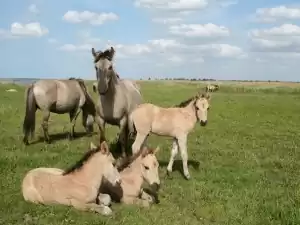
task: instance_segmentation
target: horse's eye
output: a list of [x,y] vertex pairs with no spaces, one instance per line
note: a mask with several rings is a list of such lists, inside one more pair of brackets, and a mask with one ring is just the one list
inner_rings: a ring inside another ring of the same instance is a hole
[[148,170],[149,170],[149,167],[148,166],[144,166],[145,169]]
[[108,70],[112,70],[112,66],[113,65],[109,66]]
[[198,110],[199,110],[199,107],[195,106],[195,109]]
[[210,107],[208,107],[207,110],[210,110]]

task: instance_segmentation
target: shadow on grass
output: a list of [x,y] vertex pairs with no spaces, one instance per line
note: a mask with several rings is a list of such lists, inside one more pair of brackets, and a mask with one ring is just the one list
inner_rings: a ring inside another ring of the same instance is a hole
[[[50,142],[49,144],[53,143],[57,141],[68,139],[68,132],[62,132],[64,133],[50,134],[49,133],[50,138]],[[75,132],[73,139],[71,140],[70,141],[81,138],[87,136],[85,137],[90,137],[98,133],[96,132],[87,133],[85,132]],[[44,137],[39,137],[38,139],[32,142],[31,141],[29,145],[31,145],[39,143],[45,142],[45,141]]]
[[[172,170],[173,172],[176,171],[180,172],[183,177],[184,177],[183,169],[182,160],[174,160],[173,166],[173,170]],[[200,162],[193,160],[188,160],[188,166],[192,166],[195,170],[199,170],[200,164]],[[168,161],[164,161],[158,160],[159,162],[160,167],[167,167],[169,162]],[[172,177],[171,174],[170,177]]]

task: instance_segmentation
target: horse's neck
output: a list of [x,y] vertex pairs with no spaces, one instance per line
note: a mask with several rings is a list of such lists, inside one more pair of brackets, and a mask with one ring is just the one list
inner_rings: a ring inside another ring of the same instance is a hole
[[188,105],[181,109],[185,109],[183,110],[186,111],[189,115],[190,113],[191,119],[192,117],[195,121],[194,120],[195,124],[197,120],[196,110],[194,104],[195,100],[191,101]]

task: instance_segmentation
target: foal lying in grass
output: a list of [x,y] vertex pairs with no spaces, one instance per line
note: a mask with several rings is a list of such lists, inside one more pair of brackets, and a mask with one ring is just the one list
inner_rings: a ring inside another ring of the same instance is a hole
[[[109,182],[104,182],[100,189],[101,193],[105,193],[110,195],[115,201],[127,204],[135,204],[146,207],[150,206],[151,203],[158,203],[157,192],[159,188],[160,184],[159,171],[158,173],[159,164],[155,155],[159,150],[158,146],[155,150],[147,147],[143,147],[141,151],[137,154],[126,160],[119,168],[122,182],[119,186],[112,187]],[[144,181],[151,187],[147,194],[142,188]]]
[[167,169],[171,173],[175,157],[178,153],[178,148],[180,151],[183,164],[183,169],[185,177],[189,180],[190,176],[187,164],[188,160],[187,145],[187,136],[193,129],[196,123],[199,122],[201,126],[205,126],[207,123],[210,96],[206,93],[204,94],[198,94],[174,107],[166,108],[147,103],[141,104],[129,115],[129,124],[130,132],[133,133],[136,131],[136,137],[132,147],[132,153],[136,154],[144,143],[145,143],[148,136],[151,133],[162,136],[174,137],[173,146],[171,151],[171,155]]
[[[114,186],[120,183],[121,179],[118,171],[114,166],[115,159],[110,152],[106,142],[102,142],[99,148],[92,143],[89,151],[72,167],[66,171],[56,168],[37,168],[29,171],[23,179],[22,188],[23,197],[26,201],[48,205],[51,204],[59,204],[71,206],[84,211],[93,211],[107,216],[113,212],[104,202],[111,203],[106,199],[110,199],[110,197],[99,193],[100,186],[103,180],[103,178],[108,181]],[[97,198],[100,204],[96,204]]]

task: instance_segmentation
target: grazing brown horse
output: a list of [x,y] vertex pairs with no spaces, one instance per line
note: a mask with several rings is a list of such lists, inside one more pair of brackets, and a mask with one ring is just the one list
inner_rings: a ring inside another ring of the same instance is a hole
[[82,123],[88,133],[93,130],[93,122],[96,111],[94,102],[87,91],[84,81],[80,79],[71,78],[68,80],[40,80],[32,84],[27,88],[26,95],[26,111],[23,126],[24,137],[23,142],[27,145],[29,144],[28,139],[29,134],[33,139],[35,128],[36,110],[38,109],[42,111],[43,115],[42,127],[43,129],[45,140],[50,143],[50,138],[48,132],[48,121],[50,116],[50,112],[58,114],[62,114],[69,113],[70,119],[70,130],[69,137],[70,139],[74,137],[74,129],[76,120],[80,112],[82,111]]
[[[160,185],[159,170],[159,164],[156,157],[156,154],[159,150],[159,146],[155,149],[151,149],[145,146],[143,146],[142,150],[137,154],[131,157],[127,157],[123,163],[118,169],[121,170],[120,174],[122,182],[119,186],[113,186],[108,183],[110,182],[104,182],[100,189],[102,193],[109,194],[115,201],[120,202],[126,204],[135,204],[146,207],[153,203],[158,203],[157,191],[158,191]],[[141,187],[145,181],[150,187],[148,193]]]
[[[25,176],[22,183],[22,193],[25,200],[26,201],[38,204],[51,205],[59,204],[72,206],[79,210],[96,212],[107,216],[113,212],[108,206],[110,202],[104,204],[106,195],[98,192],[104,179],[112,184],[112,186],[119,185],[121,181],[120,174],[114,166],[115,160],[110,152],[106,142],[102,142],[99,148],[92,143],[89,151],[72,167],[66,171],[56,168],[36,168],[29,171]],[[100,204],[96,204],[98,198]]]
[[187,163],[188,162],[187,143],[187,136],[193,129],[196,123],[199,122],[201,126],[205,126],[207,122],[210,96],[206,93],[202,94],[198,94],[175,107],[165,108],[148,103],[141,104],[129,115],[129,126],[131,134],[136,132],[136,137],[132,147],[133,154],[135,154],[140,150],[141,146],[145,143],[148,136],[151,133],[161,136],[166,136],[173,137],[173,145],[167,171],[171,173],[174,161],[179,149],[183,163],[183,170],[186,179],[190,179]]

